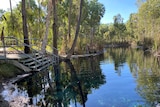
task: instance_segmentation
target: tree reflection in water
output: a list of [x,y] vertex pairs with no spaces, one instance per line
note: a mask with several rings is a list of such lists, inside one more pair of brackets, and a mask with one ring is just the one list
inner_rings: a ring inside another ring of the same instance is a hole
[[[51,107],[49,106],[58,107],[67,107],[72,104],[74,103],[75,107],[77,107],[77,103],[81,104],[84,107],[85,107],[85,103],[87,100],[87,95],[92,92],[93,87],[94,88],[98,89],[101,85],[105,83],[105,77],[102,73],[100,69],[99,61],[93,57],[86,59],[81,59],[74,61],[66,60],[59,65],[54,66],[52,70],[49,70],[45,72],[37,73],[30,77],[17,82],[18,85],[20,89],[25,91],[26,90],[30,99],[30,105],[36,105],[42,107]],[[73,67],[77,65],[76,69]]]
[[[98,57],[80,58],[71,60],[67,60],[62,62],[58,65],[50,68],[50,69],[43,72],[36,73],[29,77],[23,79],[17,82],[18,87],[12,83],[15,87],[10,87],[12,88],[6,86],[5,92],[13,92],[8,96],[16,99],[17,97],[14,97],[16,92],[19,99],[23,98],[27,102],[28,101],[27,105],[31,105],[41,107],[70,107],[68,106],[77,107],[82,106],[84,107],[89,105],[89,107],[95,106],[100,107],[120,106],[123,107],[137,106],[153,107],[159,103],[160,99],[160,70],[159,59],[153,57],[149,54],[146,55],[143,51],[137,49],[125,48],[119,48],[115,49],[107,49],[107,51],[103,57]],[[127,67],[127,69],[123,69],[123,67]],[[108,82],[106,85],[106,80]],[[107,78],[104,76],[108,76]],[[127,95],[124,94],[127,93]]]
[[107,53],[105,55],[106,59],[111,59],[111,61],[113,61],[115,66],[115,70],[117,70],[119,76],[121,75],[120,68],[123,67],[124,63],[126,63],[129,65],[130,71],[132,74],[135,79],[136,77],[137,86],[136,91],[148,102],[150,106],[154,106],[153,107],[159,103],[160,103],[160,59],[152,56],[152,55],[148,53],[144,53],[143,51],[137,49],[137,50],[129,48],[119,48],[115,49],[110,48],[112,49],[107,49]]

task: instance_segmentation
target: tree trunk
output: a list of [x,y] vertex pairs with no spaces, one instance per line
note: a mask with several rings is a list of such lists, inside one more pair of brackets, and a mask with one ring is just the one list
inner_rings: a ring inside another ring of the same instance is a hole
[[42,53],[45,53],[46,52],[46,48],[48,40],[48,35],[50,22],[51,9],[52,7],[51,6],[51,2],[53,1],[49,0],[48,3],[48,10],[47,11],[48,15],[47,13],[46,25],[46,29],[45,33],[42,44],[42,48],[41,49]]
[[76,28],[75,37],[71,48],[68,53],[66,58],[69,59],[73,53],[74,51],[74,49],[76,45],[77,40],[80,27],[81,18],[82,10],[82,6],[83,0],[80,0],[80,4],[79,15],[77,24]]
[[71,73],[71,80],[74,81],[78,81],[77,84],[74,85],[78,85],[78,88],[80,92],[81,99],[83,106],[84,107],[86,107],[85,104],[87,98],[85,96],[82,89],[81,82],[78,78],[77,73],[76,75],[76,71],[73,65],[69,59],[65,60],[65,61],[70,69]]
[[92,27],[91,26],[90,35],[90,45],[92,48],[93,42],[94,32],[94,28]]
[[64,52],[66,53],[68,45],[71,40],[71,12],[72,4],[72,0],[69,0],[69,4],[68,13],[68,35],[64,35]]
[[69,42],[71,39],[71,12],[72,4],[72,0],[69,1],[69,6],[68,19],[68,24],[69,22],[68,27],[68,32]]
[[6,50],[5,46],[4,33],[4,27],[3,25],[1,35],[1,39],[3,47],[4,54],[5,60],[6,58]]
[[58,20],[57,15],[56,4],[56,0],[52,0],[53,10],[53,53],[57,55],[58,55],[57,49],[56,51],[54,48],[58,49],[57,48],[57,38],[58,34],[57,29],[57,22]]
[[[12,31],[13,29],[12,33],[14,31],[14,26],[13,15],[12,8],[12,4],[11,0],[9,0],[10,4],[11,15],[12,25]],[[13,35],[14,34],[12,34],[12,35]]]
[[28,34],[27,24],[26,15],[25,1],[26,0],[22,0],[22,14],[23,28],[24,42],[25,47],[24,45],[24,51],[25,53],[29,53],[30,52],[30,48],[27,46],[25,45],[29,45]]

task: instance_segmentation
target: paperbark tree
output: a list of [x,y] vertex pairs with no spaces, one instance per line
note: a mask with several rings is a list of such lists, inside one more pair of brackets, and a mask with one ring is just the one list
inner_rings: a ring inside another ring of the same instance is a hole
[[59,2],[55,0],[52,0],[53,10],[53,30],[52,28],[53,32],[53,53],[57,55],[58,55],[57,49],[56,51],[54,48],[58,49],[57,48],[57,40],[58,36],[57,25],[58,18],[57,17],[57,9],[56,2]]
[[71,39],[71,12],[72,4],[72,0],[69,0],[69,6],[68,19],[68,24],[69,22],[68,27],[68,32],[69,42]]
[[46,28],[45,35],[44,35],[41,49],[42,53],[45,53],[46,52],[46,48],[48,40],[48,35],[50,22],[50,19],[52,6],[51,3],[52,5],[52,1],[50,0],[48,2],[48,4],[47,8],[48,6],[47,13],[46,24]]
[[79,13],[77,24],[76,28],[75,37],[71,48],[68,53],[66,57],[68,60],[70,58],[74,51],[74,49],[76,45],[77,40],[79,32],[81,19],[82,12],[82,8],[83,0],[80,0],[80,4]]
[[24,47],[24,51],[25,53],[29,53],[30,52],[30,48],[26,45],[29,45],[28,35],[27,22],[26,17],[27,17],[26,13],[25,0],[22,0],[22,14],[23,28],[24,42],[25,46]]
[[12,4],[11,0],[9,0],[10,4],[11,15],[12,23],[12,28],[14,31],[14,27],[13,16],[12,8]]

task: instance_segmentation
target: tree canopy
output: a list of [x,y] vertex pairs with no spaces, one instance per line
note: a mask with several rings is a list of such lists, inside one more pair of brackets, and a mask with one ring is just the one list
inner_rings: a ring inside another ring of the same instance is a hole
[[[130,44],[134,42],[139,45],[142,45],[147,48],[157,50],[160,45],[159,41],[160,41],[159,33],[160,21],[160,1],[156,0],[137,0],[137,5],[139,9],[137,13],[131,13],[129,18],[127,22],[123,23],[123,17],[118,12],[113,18],[114,23],[104,24],[100,23],[100,21],[103,16],[105,12],[105,8],[103,4],[102,4],[97,0],[83,0],[82,7],[81,20],[79,24],[80,27],[76,44],[74,51],[74,53],[84,53],[93,52],[100,49],[106,44],[125,43]],[[68,0],[54,1],[57,3],[53,6],[51,0],[29,0],[25,2],[26,8],[26,15],[28,34],[29,39],[37,38],[35,39],[39,41],[31,41],[40,46],[44,43],[42,50],[47,49],[51,49],[47,46],[53,46],[52,44],[56,43],[60,54],[67,54],[72,44],[75,34],[77,23],[78,15],[80,7],[80,1],[74,0]],[[22,40],[23,38],[22,10],[21,8],[22,2],[19,2],[16,7],[12,9],[12,16],[10,11],[0,10],[0,31],[4,26],[4,32],[5,36],[14,36]],[[54,22],[56,22],[57,31],[56,35],[52,30],[52,27]],[[52,20],[55,16],[53,13],[55,6],[56,6],[56,13],[57,17],[56,20]],[[53,41],[53,37],[57,36],[57,40]]]

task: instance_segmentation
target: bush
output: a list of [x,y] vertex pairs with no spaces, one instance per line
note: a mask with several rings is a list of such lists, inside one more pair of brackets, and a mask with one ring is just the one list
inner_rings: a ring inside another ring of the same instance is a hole
[[153,38],[149,37],[145,37],[143,41],[143,47],[146,48],[152,49],[151,48],[153,47],[154,43],[154,42]]

